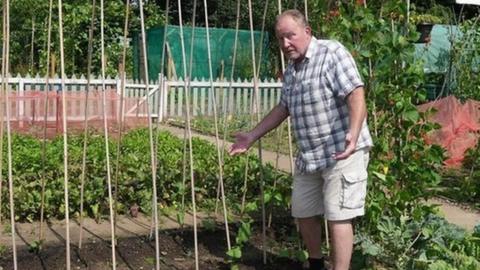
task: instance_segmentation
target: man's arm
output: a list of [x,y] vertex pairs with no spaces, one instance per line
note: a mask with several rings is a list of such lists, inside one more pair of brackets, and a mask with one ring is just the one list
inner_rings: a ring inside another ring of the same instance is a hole
[[262,120],[256,127],[249,132],[245,133],[241,132],[236,135],[236,141],[231,147],[229,151],[231,155],[242,153],[248,150],[254,142],[282,123],[289,115],[288,110],[283,106],[279,104],[272,109]]
[[350,123],[349,127],[349,131],[346,137],[346,143],[344,152],[334,154],[334,159],[339,160],[348,158],[355,150],[360,132],[364,121],[367,115],[366,102],[365,103],[364,91],[363,87],[359,87],[354,90],[346,97],[346,101],[348,106]]

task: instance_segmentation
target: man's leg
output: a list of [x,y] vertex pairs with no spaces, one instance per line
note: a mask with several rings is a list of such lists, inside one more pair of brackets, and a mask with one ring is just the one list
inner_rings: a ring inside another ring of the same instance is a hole
[[314,174],[295,175],[293,184],[292,199],[292,216],[296,218],[298,222],[303,241],[308,249],[310,270],[323,270],[324,266],[323,257],[321,251],[321,238],[322,228],[319,217],[324,211],[322,195],[323,184],[323,180],[321,177],[321,173],[312,173]]
[[348,270],[350,265],[351,258],[353,246],[353,226],[351,220],[344,220],[342,221],[328,221],[328,225],[330,230],[332,249],[331,256],[332,270]]
[[331,258],[332,270],[348,270],[352,256],[353,244],[353,230],[352,219],[356,217],[364,215],[364,206],[366,194],[368,174],[366,168],[367,168],[369,155],[366,149],[355,151],[348,159],[338,161],[332,168],[328,168],[323,172],[324,186],[324,198],[325,216],[328,221],[331,241]]
[[309,254],[309,258],[316,258],[318,259],[323,257],[321,250],[321,225],[320,221],[318,217],[312,217],[308,218],[298,218],[299,226],[303,241],[307,248]]

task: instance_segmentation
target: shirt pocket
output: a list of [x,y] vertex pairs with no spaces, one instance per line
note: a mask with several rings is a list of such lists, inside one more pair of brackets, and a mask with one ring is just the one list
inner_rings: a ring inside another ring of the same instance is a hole
[[301,88],[302,98],[302,104],[316,104],[323,101],[324,100],[321,91],[320,87],[319,80],[312,79],[310,80],[304,80],[301,84],[302,90]]

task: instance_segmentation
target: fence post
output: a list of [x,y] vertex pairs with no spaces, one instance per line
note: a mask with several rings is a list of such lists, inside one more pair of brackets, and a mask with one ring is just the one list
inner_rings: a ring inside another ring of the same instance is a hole
[[164,78],[162,73],[159,73],[158,77],[159,79],[158,84],[159,82],[158,99],[157,120],[158,124],[159,123],[163,121],[163,111],[164,105],[163,101],[164,97]]
[[22,128],[24,127],[24,121],[23,121],[25,114],[25,110],[24,91],[24,85],[25,83],[23,78],[18,75],[19,80],[17,94],[18,92],[17,96],[16,100],[19,107],[18,108],[18,113],[19,127]]
[[119,71],[120,76],[117,74],[116,78],[115,76],[116,92],[117,96],[116,101],[116,112],[111,112],[116,115],[118,123],[122,121],[123,121],[123,117],[121,114],[121,109],[120,109],[122,105],[121,98],[122,94],[121,77],[122,75]]

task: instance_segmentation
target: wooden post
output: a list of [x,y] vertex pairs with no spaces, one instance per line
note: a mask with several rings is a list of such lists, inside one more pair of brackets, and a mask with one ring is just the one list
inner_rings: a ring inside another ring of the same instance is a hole
[[24,90],[24,83],[23,79],[19,76],[19,80],[17,92],[16,97],[17,95],[16,102],[18,106],[17,119],[18,122],[19,120],[19,127],[22,128],[24,127],[24,122],[23,120],[25,116],[25,109]]

